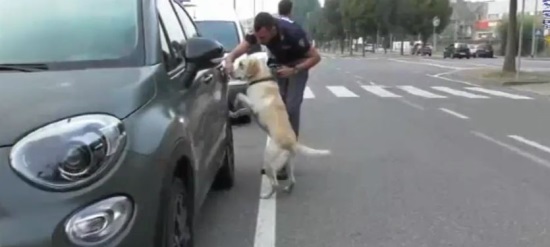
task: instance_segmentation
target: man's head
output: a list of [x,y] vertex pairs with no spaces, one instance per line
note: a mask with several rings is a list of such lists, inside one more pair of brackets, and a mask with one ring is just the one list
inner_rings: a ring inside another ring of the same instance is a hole
[[278,14],[282,16],[290,16],[292,9],[293,5],[291,0],[281,0],[278,5]]
[[254,32],[257,39],[260,44],[266,44],[274,38],[277,34],[277,22],[275,18],[270,14],[266,12],[261,12],[257,14],[254,20]]

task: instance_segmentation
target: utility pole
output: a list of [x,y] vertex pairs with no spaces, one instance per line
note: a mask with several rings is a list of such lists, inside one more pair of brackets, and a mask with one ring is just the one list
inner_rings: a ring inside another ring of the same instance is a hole
[[233,0],[233,7],[235,11],[236,9],[236,0]]
[[253,2],[253,16],[256,16],[256,0],[252,0]]
[[536,0],[535,3],[535,7],[533,20],[532,29],[532,36],[531,53],[531,57],[534,58],[536,54],[536,48],[538,35],[536,33],[536,23],[538,23],[537,20],[538,4],[539,0]]
[[516,80],[517,79],[519,79],[519,75],[521,68],[521,57],[523,41],[523,30],[525,15],[525,0],[523,0],[522,3],[522,15],[520,23],[519,37],[519,41],[517,57]]

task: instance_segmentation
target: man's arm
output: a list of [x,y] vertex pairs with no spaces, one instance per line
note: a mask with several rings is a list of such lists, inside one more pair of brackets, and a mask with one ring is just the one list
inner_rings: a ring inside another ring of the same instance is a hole
[[246,53],[251,47],[251,45],[255,44],[256,42],[255,36],[251,34],[247,34],[244,40],[231,51],[226,58],[226,62],[228,62],[233,63],[235,59]]
[[312,46],[310,46],[310,47],[306,54],[306,59],[294,67],[299,71],[308,70],[318,64],[321,60],[321,58],[316,48]]
[[297,45],[301,48],[300,50],[306,54],[303,55],[307,58],[301,62],[294,67],[299,71],[306,70],[308,70],[316,65],[321,61],[321,57],[317,50],[310,42],[305,31],[300,27],[297,33],[296,32],[297,36],[298,40],[297,39],[298,44]]

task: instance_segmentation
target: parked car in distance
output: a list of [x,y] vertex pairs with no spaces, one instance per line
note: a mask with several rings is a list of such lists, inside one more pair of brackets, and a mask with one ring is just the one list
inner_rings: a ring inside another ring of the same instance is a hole
[[431,45],[425,45],[424,47],[420,47],[417,51],[417,55],[425,56],[428,55],[428,56],[432,56],[432,49]]
[[467,45],[468,44],[462,43],[453,43],[455,44],[450,44],[445,50],[443,56],[443,58],[459,58],[461,59],[465,57],[465,58],[469,59],[471,56],[470,50]]
[[195,217],[211,188],[230,189],[234,182],[234,161],[232,128],[228,120],[228,78],[220,64],[225,50],[219,42],[197,36],[195,25],[184,9],[172,0],[133,0],[123,1],[101,0],[88,1],[58,0],[53,4],[49,1],[0,1],[3,13],[30,13],[32,20],[25,15],[3,15],[0,21],[2,32],[0,39],[0,80],[4,83],[0,95],[2,100],[0,138],[0,245],[14,247],[86,247],[192,246]]
[[488,58],[492,58],[494,57],[494,53],[493,48],[491,44],[481,44],[477,47],[476,51],[476,55],[477,57]]
[[[223,44],[225,51],[225,56],[238,45],[238,44],[244,40],[244,30],[235,11],[221,8],[217,10],[210,7],[212,6],[202,6],[199,4],[195,9],[195,18],[194,20],[201,36],[216,40]],[[229,83],[229,105],[231,112],[240,109],[233,105],[236,95],[240,92],[245,93],[247,86],[247,82],[244,81],[231,79]],[[234,119],[233,118],[234,123],[248,123],[251,119],[249,115],[247,115]],[[239,61],[247,57],[247,53],[236,59],[234,64],[238,64]]]

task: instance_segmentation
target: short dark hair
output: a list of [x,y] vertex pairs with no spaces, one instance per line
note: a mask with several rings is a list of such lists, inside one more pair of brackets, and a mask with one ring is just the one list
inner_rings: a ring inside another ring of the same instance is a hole
[[279,15],[288,16],[290,15],[292,10],[293,4],[291,0],[281,0],[278,5],[278,13]]
[[265,12],[259,12],[254,19],[254,31],[257,31],[264,27],[268,29],[270,29],[276,25],[276,21],[274,17],[269,13]]

